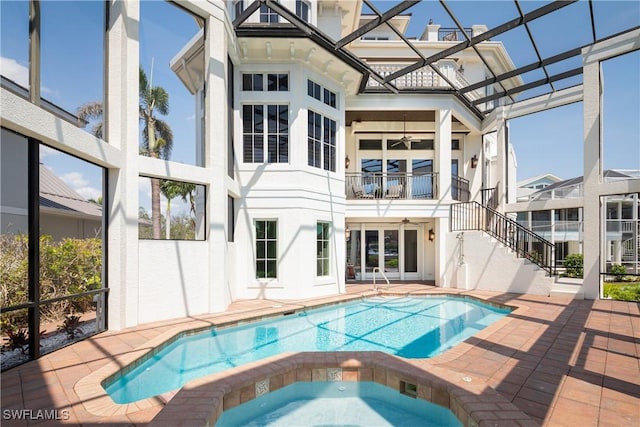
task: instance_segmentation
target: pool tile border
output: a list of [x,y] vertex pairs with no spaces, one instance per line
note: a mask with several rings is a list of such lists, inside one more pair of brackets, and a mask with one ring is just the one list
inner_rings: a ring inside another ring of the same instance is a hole
[[[306,301],[282,303],[272,307],[231,314],[209,315],[196,318],[161,334],[145,343],[142,347],[123,355],[117,356],[113,361],[83,378],[75,384],[74,389],[86,410],[93,415],[105,417],[130,414],[151,407],[164,407],[158,416],[167,411],[168,406],[180,393],[203,380],[211,380],[212,375],[190,381],[178,392],[172,392],[128,404],[116,404],[106,392],[103,385],[128,372],[159,352],[165,346],[184,336],[192,335],[212,327],[225,328],[282,316],[289,313],[354,301],[373,296],[399,296],[406,295],[431,297],[452,296],[484,303],[500,308],[510,308],[512,313],[522,313],[527,306],[496,303],[484,298],[452,292],[396,292],[388,290],[380,290],[356,294],[348,294]],[[455,359],[472,347],[463,341],[451,349],[440,355],[429,359],[415,359],[422,361],[430,361],[434,365]],[[326,368],[339,369],[343,381],[352,381],[359,373],[353,370],[345,369],[341,366],[329,366],[325,364],[317,366],[316,380],[323,376],[325,382],[329,374]],[[510,320],[508,315],[473,335],[478,338],[488,336],[505,325]],[[244,395],[257,395],[256,381],[245,385]],[[324,361],[331,353],[301,353],[304,354],[316,354]],[[296,372],[297,381],[305,381],[306,374]],[[255,362],[236,369],[249,369],[259,363]],[[213,376],[230,374],[228,370]],[[400,360],[406,359],[379,353]],[[278,386],[278,380],[269,386]],[[309,382],[314,376],[309,372]],[[278,362],[273,360],[274,366],[278,366]],[[246,387],[252,388],[250,393]],[[215,320],[222,317],[222,321]]]
[[416,385],[416,397],[451,410],[464,426],[478,427],[484,425],[536,425],[531,418],[500,394],[481,381],[474,382],[472,377],[464,377],[448,369],[429,365],[428,370],[416,366],[401,358],[380,352],[339,352],[317,353],[302,352],[298,353],[285,353],[267,358],[249,367],[243,366],[195,380],[185,385],[148,426],[174,425],[178,420],[182,425],[211,426],[215,424],[224,411],[250,401],[258,396],[245,391],[257,388],[259,383],[268,383],[270,392],[300,381],[325,382],[341,380],[337,377],[332,378],[329,372],[340,372],[342,381],[373,381],[400,392],[402,382]]

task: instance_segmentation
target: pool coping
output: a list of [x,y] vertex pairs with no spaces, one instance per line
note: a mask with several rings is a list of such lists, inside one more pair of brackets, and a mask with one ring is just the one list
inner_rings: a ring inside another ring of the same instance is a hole
[[[210,315],[194,318],[189,322],[177,326],[157,336],[131,352],[118,356],[106,365],[83,378],[75,384],[74,389],[86,410],[91,414],[103,417],[130,414],[153,407],[165,407],[157,416],[165,412],[170,403],[183,391],[203,381],[221,381],[217,376],[231,375],[231,369],[225,371],[189,381],[180,390],[126,404],[116,404],[101,385],[106,382],[133,369],[155,354],[161,349],[181,336],[193,334],[211,327],[224,328],[282,316],[288,313],[354,301],[373,296],[400,296],[405,295],[435,297],[444,296],[475,300],[497,307],[513,309],[510,313],[472,336],[479,339],[487,337],[497,330],[505,326],[510,320],[510,314],[523,314],[528,308],[524,305],[495,303],[482,296],[475,296],[446,291],[438,292],[429,291],[397,292],[390,290],[379,290],[352,294],[348,294],[298,302],[288,302],[261,309],[224,315],[224,321],[216,322],[217,315]],[[408,364],[426,363],[432,367],[455,359],[473,347],[465,340],[442,354],[428,359],[408,359],[380,353]],[[327,355],[333,352],[318,352],[316,353],[286,353],[288,358],[296,354],[308,354]],[[250,369],[258,361],[232,369]],[[517,412],[519,410],[505,399]],[[344,352],[344,354],[355,354],[356,352]],[[272,360],[268,358],[258,362]],[[245,373],[241,376],[246,377],[249,373]],[[374,352],[357,352],[361,354]],[[342,366],[331,366],[336,369]],[[323,365],[325,370],[328,366]]]

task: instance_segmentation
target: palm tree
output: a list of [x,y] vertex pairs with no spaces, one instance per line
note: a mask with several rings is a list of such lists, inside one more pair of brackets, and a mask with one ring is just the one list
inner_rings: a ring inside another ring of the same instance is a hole
[[[173,144],[173,137],[171,128],[167,123],[157,118],[156,113],[166,116],[169,112],[169,96],[164,88],[152,85],[149,81],[144,70],[140,67],[139,72],[139,116],[143,124],[140,154],[156,158],[169,159]],[[89,120],[98,120],[90,132],[98,137],[103,138],[103,105],[99,102],[90,102],[79,107],[76,113],[79,120],[79,125],[83,127],[89,124]],[[151,177],[152,218],[153,230],[153,239],[161,239],[160,189],[160,179]]]
[[191,210],[194,211],[193,198],[193,193],[195,190],[195,184],[170,180],[160,180],[160,190],[167,200],[167,204],[165,220],[165,238],[170,240],[171,212],[171,200],[180,195],[182,199],[186,203],[188,195],[191,206]]
[[[164,88],[152,85],[148,80],[145,71],[140,67],[139,74],[139,113],[144,125],[143,130],[143,138],[141,150],[141,154],[156,158],[169,159],[173,143],[173,136],[169,125],[155,116],[156,112],[166,116],[169,112],[169,96]],[[161,239],[160,186],[160,178],[150,178],[151,182],[152,216],[153,235],[154,239]]]

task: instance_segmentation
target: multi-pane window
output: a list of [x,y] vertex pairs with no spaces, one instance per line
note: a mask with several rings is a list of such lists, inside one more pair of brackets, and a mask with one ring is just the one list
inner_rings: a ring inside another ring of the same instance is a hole
[[279,19],[279,15],[273,10],[267,6],[263,4],[260,7],[260,22],[263,23],[278,23]]
[[336,172],[336,123],[335,121],[325,117],[323,125],[323,166],[325,170]]
[[317,277],[330,275],[329,262],[329,254],[330,224],[323,222],[317,222]]
[[319,168],[322,166],[322,116],[310,110],[308,112],[308,165]]
[[310,80],[308,80],[308,96],[312,97],[336,109],[337,103],[337,96],[335,92],[333,92]]
[[296,15],[304,21],[309,23],[309,14],[310,6],[308,2],[304,0],[296,0]]
[[333,92],[325,88],[323,92],[323,102],[328,105],[334,108],[336,107],[336,96],[335,92]]
[[[265,158],[264,153],[267,152],[266,163],[288,163],[289,132],[288,105],[243,105],[243,161],[246,163],[261,163],[265,162]],[[265,127],[265,109],[266,111],[266,130]]]
[[263,78],[263,74],[243,73],[242,78],[242,91],[264,91]]
[[242,91],[264,91],[266,86],[266,91],[289,91],[289,75],[285,73],[272,73],[266,74],[266,85],[265,82],[265,74],[257,73],[243,73],[242,78]]
[[452,140],[451,142],[451,146],[452,150],[460,150],[460,140]]
[[322,100],[322,87],[318,84],[310,80],[308,80],[308,95],[318,100]]
[[309,110],[308,115],[308,165],[326,170],[335,172],[336,168],[336,122],[319,114]]
[[277,221],[273,220],[255,220],[256,242],[256,278],[277,278]]

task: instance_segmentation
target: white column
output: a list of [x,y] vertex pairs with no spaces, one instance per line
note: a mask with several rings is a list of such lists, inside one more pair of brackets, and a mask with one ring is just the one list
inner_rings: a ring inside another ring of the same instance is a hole
[[438,182],[437,195],[440,201],[451,201],[451,131],[452,127],[451,123],[452,109],[444,109],[442,110],[436,110],[435,119],[436,124],[435,135],[435,153],[434,170],[438,172],[437,184]]
[[451,286],[451,281],[453,277],[453,272],[457,266],[457,262],[453,268],[450,264],[449,276],[447,274],[447,263],[450,259],[450,251],[448,251],[447,244],[447,236],[449,236],[449,217],[444,218],[436,218],[434,228],[435,236],[434,242],[435,252],[435,282],[436,286],[447,288]]
[[496,186],[498,194],[498,210],[503,211],[504,204],[507,203],[507,168],[508,164],[507,139],[507,125],[504,113],[504,107],[498,107],[497,120],[497,136],[496,147],[497,151],[496,162]]
[[138,122],[139,36],[139,2],[109,2],[109,21],[107,37],[108,54],[105,68],[107,80],[105,118],[107,142],[122,151],[122,160],[121,169],[108,169],[108,261],[107,266],[108,284],[110,288],[108,309],[109,329],[117,330],[138,324],[139,291],[138,268],[138,150],[139,126]]
[[583,91],[584,137],[583,153],[584,163],[584,242],[583,246],[584,260],[584,272],[583,287],[585,298],[590,299],[595,299],[599,297],[600,277],[600,206],[599,189],[601,173],[601,152],[600,129],[601,122],[600,103],[601,99],[600,78],[600,63],[597,57],[591,60],[583,55]]
[[223,18],[208,16],[206,26],[205,61],[206,61],[205,76],[207,92],[205,103],[206,107],[205,134],[205,164],[210,176],[207,201],[207,220],[209,224],[209,263],[202,268],[208,268],[208,283],[204,285],[209,287],[209,311],[214,312],[224,311],[230,302],[228,266],[227,245],[227,201],[228,192],[225,184],[227,179],[227,131],[226,121],[227,113],[227,85],[226,80],[227,66],[226,33]]

